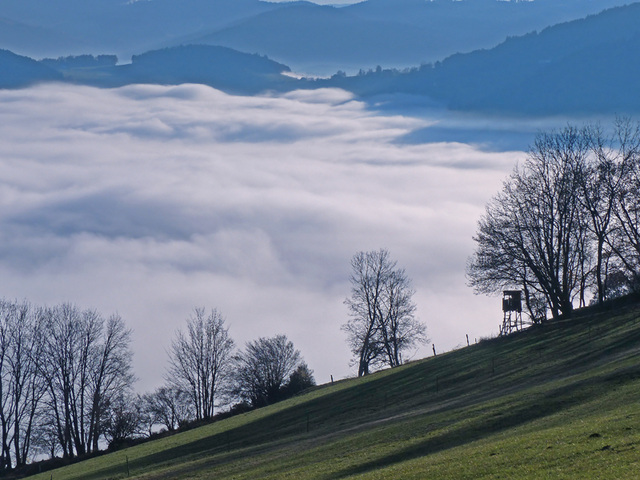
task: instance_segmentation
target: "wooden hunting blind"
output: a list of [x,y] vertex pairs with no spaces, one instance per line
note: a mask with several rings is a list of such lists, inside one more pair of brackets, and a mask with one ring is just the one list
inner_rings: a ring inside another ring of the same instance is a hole
[[502,305],[503,315],[503,323],[500,329],[500,335],[506,335],[523,328],[522,317],[522,292],[519,290],[505,290],[503,293]]

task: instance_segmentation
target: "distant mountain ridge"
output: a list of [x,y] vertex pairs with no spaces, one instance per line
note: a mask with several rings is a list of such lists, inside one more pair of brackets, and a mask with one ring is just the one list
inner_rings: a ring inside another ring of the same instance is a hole
[[0,47],[36,58],[85,54],[117,54],[125,64],[132,55],[150,50],[187,44],[212,44],[264,55],[304,72],[331,74],[338,70],[355,71],[381,65],[385,67],[404,67],[439,60],[454,53],[492,47],[508,36],[519,35],[553,24],[595,13],[612,6],[624,4],[627,0],[542,0],[524,1],[476,0],[370,0],[340,8],[321,6],[307,2],[271,3],[258,0],[1,0],[0,17],[22,27],[12,29],[12,34],[0,34]]
[[378,69],[352,76],[337,74],[328,79],[296,79],[289,75],[290,67],[260,55],[243,53],[225,47],[198,45],[166,48],[135,56],[131,64],[118,66],[113,56],[36,61],[6,52],[0,57],[0,87],[16,88],[40,81],[57,80],[106,87],[138,83],[174,84],[183,83],[202,83],[231,93],[254,94],[266,91],[283,91],[329,87],[343,88],[375,103],[380,96],[391,98],[397,93],[421,96],[453,110],[525,115],[640,113],[640,56],[640,2],[622,7],[616,7],[586,18],[560,24],[521,36],[509,38],[495,48],[450,56],[442,61],[406,70]]
[[255,0],[136,0],[132,1],[106,0],[4,0],[0,3],[0,16],[34,28],[44,28],[62,38],[75,38],[75,46],[52,50],[47,44],[36,45],[27,37],[13,39],[13,49],[19,53],[34,57],[75,55],[85,53],[114,53],[128,56],[148,50],[202,28],[221,28],[242,18],[249,17],[270,9],[279,8],[277,4],[272,4]]
[[407,73],[385,70],[352,77],[334,76],[331,80],[316,82],[316,86],[337,86],[364,96],[394,93],[405,93],[428,96],[452,109],[520,114],[595,113],[601,112],[612,113],[640,112],[640,85],[637,80],[640,69],[640,2],[622,7],[616,7],[586,18],[549,27],[540,32],[510,38],[490,50],[479,50],[466,54],[456,54],[432,65],[427,65]]
[[255,94],[268,89],[284,88],[280,85],[296,81],[281,74],[290,71],[289,67],[259,55],[243,53],[223,47],[199,45],[191,45],[152,51],[133,57],[131,65],[115,66],[113,76],[114,84],[145,83],[175,84],[188,83],[197,83],[206,84],[231,93]]
[[230,93],[251,95],[267,90],[283,90],[293,88],[290,84],[298,82],[293,78],[282,74],[290,71],[289,67],[259,55],[242,53],[225,47],[191,45],[152,51],[133,57],[131,64],[118,65],[116,56],[103,55],[97,56],[85,55],[52,59],[35,60],[6,51],[0,51],[0,88],[19,88],[43,81],[60,81],[102,87],[115,87],[137,83],[175,85],[185,83],[205,84]]

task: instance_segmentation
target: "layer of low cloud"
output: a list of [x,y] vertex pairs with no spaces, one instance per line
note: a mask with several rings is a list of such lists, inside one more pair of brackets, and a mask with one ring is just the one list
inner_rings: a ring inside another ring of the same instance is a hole
[[[341,327],[348,315],[342,301],[349,293],[349,260],[356,251],[387,248],[414,281],[419,314],[439,351],[461,346],[467,333],[472,339],[494,333],[500,320],[499,300],[476,297],[465,284],[464,266],[473,248],[472,235],[487,200],[498,190],[522,152],[489,153],[461,143],[407,144],[397,140],[430,125],[429,120],[374,113],[342,90],[295,92],[282,96],[234,97],[204,86],[133,86],[110,90],[56,85],[0,93],[0,295],[50,305],[68,301],[109,314],[118,311],[134,331],[135,368],[141,391],[161,384],[169,342],[195,306],[217,307],[226,317],[238,346],[257,337],[285,333],[294,341],[321,383],[353,374]],[[420,358],[431,353],[431,345],[412,354]]]

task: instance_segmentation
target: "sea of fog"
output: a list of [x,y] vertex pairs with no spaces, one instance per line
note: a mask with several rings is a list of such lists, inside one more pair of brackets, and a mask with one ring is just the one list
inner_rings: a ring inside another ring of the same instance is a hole
[[[494,335],[501,320],[500,300],[477,296],[466,286],[465,264],[474,247],[472,238],[486,202],[494,195],[544,123],[469,117],[428,110],[408,98],[395,102],[383,98],[366,105],[341,90],[302,91],[278,96],[234,97],[205,86],[130,86],[113,90],[63,85],[48,85],[19,90],[0,90],[0,295],[47,306],[67,301],[108,314],[118,312],[133,330],[134,367],[140,392],[154,388],[162,382],[168,347],[176,329],[182,327],[194,307],[218,308],[225,317],[238,346],[258,337],[285,333],[302,353],[320,383],[354,374],[341,326],[348,317],[343,301],[349,294],[349,260],[356,251],[386,248],[413,280],[418,318],[427,324],[428,333],[438,351],[450,350],[482,336]],[[431,354],[431,343],[405,356],[417,359]]]

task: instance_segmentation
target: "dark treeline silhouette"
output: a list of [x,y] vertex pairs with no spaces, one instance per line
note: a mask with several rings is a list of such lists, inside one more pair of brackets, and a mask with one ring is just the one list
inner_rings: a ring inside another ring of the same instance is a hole
[[575,304],[598,303],[640,290],[640,125],[628,119],[619,118],[609,133],[596,124],[579,128],[570,125],[560,131],[539,134],[526,159],[505,181],[502,189],[489,203],[479,223],[475,240],[477,247],[468,264],[467,273],[470,283],[478,293],[497,293],[504,289],[523,289],[526,308],[535,324],[545,319],[548,310],[554,318],[571,315]]
[[85,54],[81,55],[61,57],[55,59],[47,58],[40,60],[40,63],[55,69],[58,70],[65,70],[77,68],[111,67],[116,65],[118,61],[117,55],[100,55],[96,56]]

